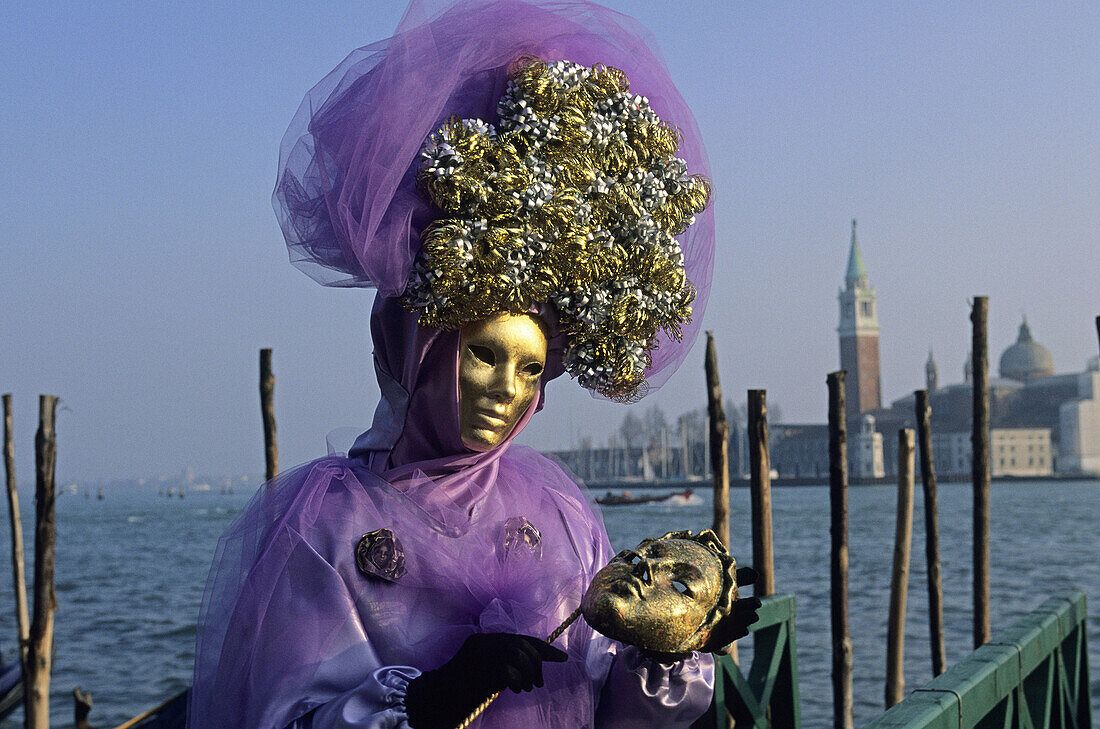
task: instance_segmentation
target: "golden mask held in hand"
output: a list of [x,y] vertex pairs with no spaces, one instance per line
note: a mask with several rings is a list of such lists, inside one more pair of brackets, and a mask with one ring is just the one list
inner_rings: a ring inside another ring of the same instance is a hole
[[546,359],[547,339],[542,323],[533,316],[500,313],[464,326],[460,331],[459,384],[459,423],[462,443],[471,450],[481,452],[494,448],[509,436],[536,396]]
[[634,549],[621,552],[595,576],[580,605],[587,623],[604,635],[655,654],[677,657],[693,651],[720,652],[734,640],[745,634],[747,623],[753,622],[756,614],[741,616],[732,608],[738,599],[736,563],[713,532],[707,529],[694,536],[690,531],[674,531],[655,539],[645,539]]

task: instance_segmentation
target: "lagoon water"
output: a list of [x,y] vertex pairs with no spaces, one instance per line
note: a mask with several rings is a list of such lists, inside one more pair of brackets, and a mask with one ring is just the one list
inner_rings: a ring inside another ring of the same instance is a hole
[[[78,685],[94,694],[93,725],[113,727],[186,687],[189,683],[197,612],[216,539],[250,498],[246,493],[189,492],[185,498],[168,498],[149,491],[110,492],[101,501],[79,492],[58,497],[56,656],[50,710],[54,726],[72,726],[72,689]],[[1049,594],[1072,587],[1086,591],[1093,606],[1100,604],[1100,481],[994,483],[992,501],[992,619],[994,634],[1041,603]],[[828,491],[825,485],[774,489],[773,502],[777,591],[797,596],[797,646],[804,727],[831,726]],[[864,725],[883,710],[886,623],[897,491],[890,486],[868,486],[850,490],[850,612],[854,649],[856,726]],[[942,483],[939,489],[942,569],[949,666],[966,656],[971,648],[970,485]],[[666,530],[710,526],[711,504],[708,484],[700,484],[698,503],[686,506],[659,504],[604,508],[604,519],[614,548],[621,549]],[[922,502],[918,483],[914,516],[914,537],[906,642],[906,688],[915,689],[931,678],[927,631]],[[751,562],[748,489],[736,489],[731,495],[731,540],[740,564]],[[14,604],[10,578],[0,578],[0,647],[6,660],[15,654]],[[1100,623],[1092,616],[1089,639],[1094,713],[1100,714]],[[33,504],[25,492],[22,505],[27,552],[33,551]],[[0,550],[8,551],[7,519],[0,528]],[[22,725],[19,711],[4,726]]]

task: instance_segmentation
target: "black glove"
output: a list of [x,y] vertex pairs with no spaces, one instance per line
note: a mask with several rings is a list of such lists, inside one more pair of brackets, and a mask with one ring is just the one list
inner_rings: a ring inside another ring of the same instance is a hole
[[[749,631],[748,626],[760,620],[757,612],[761,605],[760,599],[754,595],[750,597],[741,597],[734,602],[730,613],[716,628],[708,645],[704,650],[723,654],[728,652],[728,646],[738,639],[746,636]],[[755,583],[760,576],[752,567],[743,567],[736,571],[737,584],[739,589]]]
[[[739,628],[735,639],[746,636],[749,632],[748,626],[760,620],[757,612],[761,606],[760,598],[753,596],[739,599],[734,603],[732,612],[736,615]],[[745,567],[737,570],[736,575],[739,588],[749,585],[753,585],[759,578],[759,573],[751,567]]]
[[503,633],[488,633],[469,636],[452,659],[436,670],[423,673],[408,684],[405,702],[409,725],[417,729],[453,729],[490,695],[507,688],[517,693],[543,686],[542,661],[565,662],[568,654],[539,639],[528,636]]

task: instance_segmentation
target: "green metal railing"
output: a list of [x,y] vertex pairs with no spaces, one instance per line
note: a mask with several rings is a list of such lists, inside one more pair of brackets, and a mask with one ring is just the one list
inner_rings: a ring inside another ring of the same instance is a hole
[[1093,727],[1089,691],[1086,611],[1085,595],[1080,592],[1068,592],[1051,597],[1037,609],[975,651],[967,658],[910,695],[864,729],[1088,729]]
[[793,595],[779,595],[763,599],[758,622],[751,626],[753,638],[753,653],[748,675],[728,656],[717,657],[715,665],[715,687],[714,698],[708,711],[690,729],[728,729],[727,713],[733,716],[737,727],[800,729],[800,709],[794,623],[795,601]]

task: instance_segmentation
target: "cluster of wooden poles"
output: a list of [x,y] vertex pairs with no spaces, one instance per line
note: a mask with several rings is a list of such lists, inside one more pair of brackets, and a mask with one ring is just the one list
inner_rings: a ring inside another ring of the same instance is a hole
[[[35,439],[36,475],[33,616],[28,607],[22,527],[19,499],[15,477],[12,394],[2,395],[4,423],[3,448],[10,522],[12,564],[19,652],[23,681],[24,729],[48,729],[50,680],[52,669],[54,616],[57,606],[54,582],[56,528],[55,521],[55,473],[57,445],[55,423],[58,398],[53,395],[39,395],[39,421]],[[275,378],[272,372],[272,349],[261,349],[260,354],[260,395],[265,447],[266,476],[269,481],[278,472],[278,455],[273,400]],[[91,706],[91,696],[78,688],[74,693],[77,726],[87,726],[87,716]],[[151,714],[156,710],[142,714],[117,729],[122,729]]]
[[29,612],[25,577],[22,528],[14,465],[12,394],[4,394],[2,398],[4,418],[3,446],[12,543],[12,558],[19,654],[22,672],[24,709],[24,726],[28,729],[49,729],[49,691],[53,654],[53,624],[57,603],[54,588],[55,545],[55,487],[56,443],[55,420],[58,397],[51,395],[40,395],[38,426],[35,438],[36,475],[33,598],[33,615]]
[[[936,478],[933,459],[928,390],[915,391],[916,435],[911,428],[898,431],[898,501],[888,620],[885,695],[886,709],[902,700],[904,690],[903,647],[912,529],[914,478],[914,444],[918,444],[923,491],[930,647],[933,678],[946,670]],[[848,493],[847,425],[845,415],[845,371],[834,372],[827,375],[828,405],[831,557],[830,562],[833,702],[835,729],[853,728],[852,657],[848,601]],[[975,297],[971,308],[973,372],[972,454],[973,528],[973,641],[975,649],[990,639],[990,557],[989,534],[991,474],[990,465],[990,411],[988,381],[988,297]],[[775,592],[772,537],[770,468],[765,390],[747,391],[753,567],[761,575],[753,590],[758,597]],[[727,446],[729,429],[723,410],[714,339],[708,331],[705,363],[714,489],[714,530],[728,547],[729,480]],[[1095,322],[1100,339],[1100,315]]]

